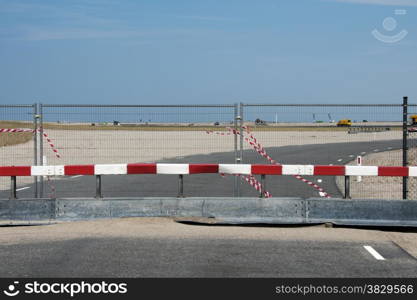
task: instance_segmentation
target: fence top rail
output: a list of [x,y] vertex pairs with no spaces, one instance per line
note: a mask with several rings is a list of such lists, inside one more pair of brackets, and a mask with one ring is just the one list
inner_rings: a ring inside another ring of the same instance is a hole
[[12,105],[6,104],[0,104],[0,108],[33,108],[37,105],[35,104],[10,104]]
[[[232,108],[236,106],[235,104],[198,104],[166,105],[161,104],[149,105],[122,105],[100,104],[43,104],[42,102],[41,107],[60,108],[131,108],[150,108],[154,107],[157,108],[161,107],[172,108]],[[402,107],[404,104],[325,104],[321,103],[311,104],[297,104],[291,103],[285,104],[263,103],[241,103],[242,106],[251,107],[257,107],[255,106],[264,107]],[[0,108],[20,108],[24,107],[28,108],[32,108],[36,106],[36,104],[0,104]],[[417,107],[417,104],[408,104],[409,107]]]
[[249,164],[178,164],[156,163],[136,163],[132,164],[118,164],[74,165],[28,166],[0,166],[0,176],[61,176],[84,175],[118,175],[141,174],[169,174],[173,175],[214,173],[219,174],[242,175],[282,175],[331,176],[378,176],[417,177],[417,166],[404,167],[378,166],[322,165],[271,165]]
[[181,105],[156,105],[158,104],[152,105],[118,105],[96,104],[41,104],[42,107],[59,108],[116,108],[171,108],[233,108],[236,106],[232,104],[203,104],[199,105],[195,104],[185,105],[187,104]]
[[[251,107],[401,107],[404,105],[400,104],[273,104],[261,103],[257,104],[253,103],[242,103],[242,106]],[[417,106],[417,104],[408,104],[408,106]]]

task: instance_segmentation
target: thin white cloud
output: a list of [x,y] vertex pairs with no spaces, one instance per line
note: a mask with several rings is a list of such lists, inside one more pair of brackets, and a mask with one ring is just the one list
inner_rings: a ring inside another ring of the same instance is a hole
[[133,30],[99,30],[79,28],[72,28],[56,30],[50,29],[36,29],[32,28],[32,29],[23,34],[19,39],[36,41],[51,40],[91,39],[116,38],[122,38],[139,37],[143,36],[143,33]]
[[75,28],[54,28],[44,27],[24,26],[12,33],[14,34],[6,35],[0,28],[0,39],[9,39],[33,41],[60,40],[73,40],[96,39],[133,39],[137,42],[148,42],[149,39],[164,39],[172,37],[179,38],[187,38],[200,37],[202,34],[207,35],[216,35],[220,32],[213,30],[189,29],[148,29],[144,30],[137,28],[113,29]]
[[237,19],[228,18],[224,17],[210,16],[190,15],[185,15],[183,16],[174,16],[177,18],[183,19],[187,19],[201,21],[211,21],[215,22],[220,21],[234,21]]
[[417,6],[417,0],[327,0],[329,1],[338,2],[350,3],[361,4],[376,5],[380,5],[399,6],[397,7],[406,6]]

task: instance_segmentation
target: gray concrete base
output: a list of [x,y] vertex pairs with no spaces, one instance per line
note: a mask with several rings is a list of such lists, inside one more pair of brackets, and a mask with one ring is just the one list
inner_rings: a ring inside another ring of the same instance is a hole
[[134,217],[191,217],[214,218],[217,223],[231,224],[256,223],[283,224],[308,224],[331,223],[342,225],[399,226],[410,226],[417,227],[417,201],[406,200],[355,200],[312,198],[308,199],[294,198],[273,198],[269,199],[249,198],[107,198],[103,199],[85,198],[72,198],[70,199],[34,199],[0,200],[0,224],[42,224],[60,221],[69,221],[105,218]]

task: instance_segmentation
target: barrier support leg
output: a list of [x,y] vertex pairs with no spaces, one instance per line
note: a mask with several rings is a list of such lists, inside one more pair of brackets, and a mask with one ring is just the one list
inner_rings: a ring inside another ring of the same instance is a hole
[[184,196],[184,184],[183,175],[181,174],[180,176],[179,174],[178,190],[178,198],[183,198]]
[[16,183],[16,176],[11,176],[11,188],[10,199],[12,200],[17,199],[17,195],[16,188],[17,184]]
[[265,198],[266,184],[266,175],[262,174],[261,177],[261,183],[260,198]]
[[102,180],[101,175],[96,175],[96,198],[102,198]]
[[345,189],[344,198],[347,199],[351,199],[350,190],[350,176],[345,176]]

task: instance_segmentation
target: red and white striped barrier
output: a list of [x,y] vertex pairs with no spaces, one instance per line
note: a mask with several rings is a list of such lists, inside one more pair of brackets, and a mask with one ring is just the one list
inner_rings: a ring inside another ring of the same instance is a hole
[[118,164],[74,165],[40,166],[0,166],[0,176],[61,176],[84,175],[115,175],[138,174],[172,174],[176,175],[189,174],[217,173],[221,174],[238,175],[273,175],[340,176],[394,176],[405,177],[403,176],[417,177],[417,166],[403,167],[381,166],[352,166],[348,165],[344,166],[326,165],[272,165],[250,164],[167,164],[163,163],[145,164],[137,163],[139,164]]

